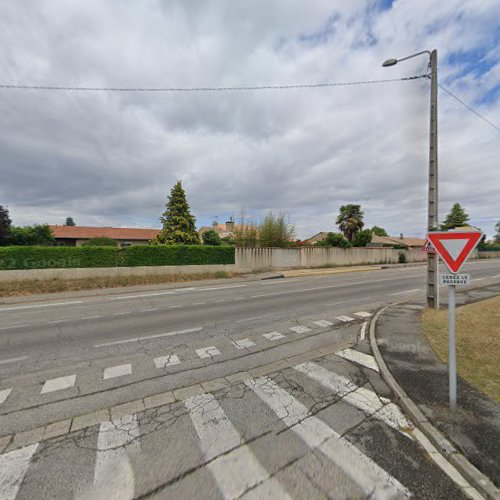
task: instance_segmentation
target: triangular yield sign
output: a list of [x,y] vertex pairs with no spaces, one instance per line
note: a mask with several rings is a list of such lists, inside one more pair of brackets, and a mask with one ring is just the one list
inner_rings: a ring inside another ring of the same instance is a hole
[[440,256],[452,273],[458,273],[463,264],[479,242],[482,236],[481,232],[472,231],[468,232],[432,232],[427,235],[436,251]]

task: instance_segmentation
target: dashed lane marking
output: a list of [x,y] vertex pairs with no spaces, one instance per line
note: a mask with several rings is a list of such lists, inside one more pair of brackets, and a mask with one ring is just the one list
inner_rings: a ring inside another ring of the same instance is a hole
[[95,348],[111,346],[123,344],[127,343],[143,341],[150,340],[158,338],[172,336],[180,334],[196,332],[202,330],[202,327],[196,327],[194,328],[174,331],[146,336],[137,337],[121,340],[98,344],[94,345]]
[[47,380],[44,384],[41,390],[41,394],[52,392],[65,389],[70,388],[74,386],[76,381],[76,375],[68,375],[70,376],[65,376]]
[[421,289],[413,289],[409,290],[401,291],[389,294],[389,296],[399,295],[405,293],[409,293],[421,291]]
[[329,327],[333,325],[333,323],[329,321],[325,320],[320,320],[318,321],[314,321],[313,323],[321,327]]
[[222,353],[214,346],[208,346],[210,347],[199,348],[201,349],[196,349],[196,351],[197,355],[201,358],[208,358],[220,355]]
[[185,288],[181,289],[168,291],[152,293],[132,295],[121,296],[111,297],[107,297],[108,300],[122,300],[139,298],[159,296],[175,294],[182,292],[196,290],[196,288]]
[[0,365],[6,364],[23,361],[31,358],[28,356],[21,356],[23,357],[11,358],[3,360],[0,361]]
[[207,466],[211,472],[219,488],[223,498],[240,498],[249,490],[266,485],[267,498],[285,499],[289,498],[281,484],[275,479],[270,477],[268,472],[260,463],[253,453],[248,445],[244,445],[242,438],[227,416],[214,396],[210,394],[205,394],[189,398],[184,402],[190,413],[191,419],[200,440],[200,444],[205,460],[209,462]]
[[368,312],[362,311],[354,313],[354,315],[355,315],[362,318],[368,318],[372,316],[372,314]]
[[290,330],[295,332],[299,334],[304,333],[311,331],[311,328],[309,328],[305,326],[299,325],[300,326],[291,327]]
[[125,364],[121,365],[118,365],[110,367],[106,367],[103,372],[103,380],[129,375],[132,373],[132,368],[131,364]]
[[354,318],[353,318],[349,316],[342,315],[335,318],[343,322],[347,322],[354,321]]
[[0,308],[0,312],[6,311],[21,310],[36,308],[55,307],[55,306],[70,305],[80,304],[84,302],[82,301],[71,301],[69,302],[64,302],[44,304],[30,305],[24,306],[6,307]]
[[349,476],[364,492],[367,497],[378,498],[393,498],[403,495],[411,497],[410,491],[392,476],[321,420],[311,415],[307,408],[289,393],[280,387],[269,378],[264,376],[260,378],[247,380],[244,383],[262,400],[272,409],[276,415],[312,449],[318,449]]
[[285,335],[275,331],[276,332],[271,332],[263,334],[263,337],[267,338],[269,341],[273,341],[285,338]]
[[4,403],[10,394],[12,390],[12,388],[8,388],[0,391],[0,404]]
[[318,382],[324,387],[339,395],[345,401],[351,404],[371,416],[384,422],[407,437],[413,439],[405,430],[414,428],[404,416],[399,408],[394,404],[386,400],[382,402],[376,393],[363,387],[359,387],[349,379],[343,376],[330,371],[315,363],[311,362],[307,362],[293,367],[298,371]]
[[355,350],[349,349],[345,349],[335,353],[336,355],[341,357],[345,359],[356,363],[379,372],[379,368],[373,356]]
[[200,288],[197,290],[202,291],[214,291],[218,290],[227,289],[237,288],[246,287],[245,283],[241,285],[232,285],[217,287],[204,288]]
[[31,463],[31,460],[39,445],[38,443],[30,445],[0,456],[0,498],[3,500],[15,500],[19,489]]
[[243,349],[251,347],[256,345],[256,343],[251,340],[247,338],[239,340],[237,340],[232,342],[236,349]]
[[180,364],[180,360],[178,356],[179,355],[171,354],[173,355],[169,355],[155,358],[154,361],[156,368],[161,368],[175,365]]

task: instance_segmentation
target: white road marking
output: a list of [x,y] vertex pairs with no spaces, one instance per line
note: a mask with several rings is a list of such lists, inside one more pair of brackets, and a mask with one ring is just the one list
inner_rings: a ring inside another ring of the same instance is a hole
[[1,327],[0,326],[0,330],[6,330],[10,329],[21,328],[30,326],[30,324],[28,323],[25,323],[21,324],[17,324],[9,326]]
[[348,316],[342,315],[335,318],[343,322],[347,322],[354,321],[354,318]]
[[67,321],[71,321],[69,320],[61,319],[63,320],[55,320],[47,322],[47,324],[59,324]]
[[100,425],[97,443],[97,453],[94,471],[94,487],[89,498],[108,498],[133,499],[135,492],[135,474],[129,459],[129,454],[140,452],[139,437],[139,429],[136,415],[129,415],[110,422],[105,422]]
[[307,408],[290,394],[281,388],[269,378],[264,376],[257,379],[246,380],[245,384],[252,390],[274,411],[276,415],[312,449],[318,449],[349,476],[364,492],[367,497],[386,499],[393,498],[399,495],[411,496],[410,491],[398,481],[348,441],[337,433],[319,418],[311,416]]
[[236,323],[240,323],[258,320],[268,317],[275,315],[273,314],[275,313],[270,313],[270,314],[254,316],[241,319],[235,321]]
[[156,368],[161,368],[175,365],[180,364],[180,360],[178,356],[179,355],[171,354],[173,355],[169,355],[160,357],[154,359],[154,361]]
[[71,375],[48,380],[45,382],[41,390],[41,394],[43,394],[51,392],[65,389],[70,388],[74,386],[76,381],[76,375]]
[[159,309],[157,308],[145,308],[147,309],[142,309],[137,312],[151,312],[156,311]]
[[26,360],[30,358],[29,356],[21,356],[23,357],[11,358],[3,360],[0,361],[0,365],[5,364],[7,364],[21,361]]
[[103,372],[103,380],[114,378],[122,376],[129,375],[132,373],[132,369],[131,364],[125,364],[121,365],[118,365],[110,367],[106,367]]
[[388,295],[390,296],[399,295],[403,293],[409,293],[421,291],[423,290],[419,289],[410,289],[412,290],[401,291],[389,294]]
[[236,349],[242,349],[251,347],[256,345],[256,343],[247,338],[239,340],[233,341],[232,341]]
[[360,340],[363,341],[365,340],[367,327],[368,325],[368,321],[365,321],[362,326],[361,328],[360,335]]
[[3,308],[0,308],[0,312],[4,311],[21,310],[29,309],[34,308],[55,307],[56,306],[69,305],[80,304],[84,302],[82,301],[71,301],[69,302],[62,302],[56,303],[42,304],[23,306],[19,306]]
[[261,281],[261,285],[269,285],[282,284],[286,284],[303,281],[308,281],[303,278],[291,279],[282,279],[278,278],[276,279],[266,280],[262,282]]
[[224,289],[238,288],[242,287],[246,287],[245,283],[240,285],[232,285],[216,287],[203,288],[199,288],[199,291],[214,291]]
[[334,324],[329,321],[325,320],[321,320],[317,321],[314,321],[313,323],[321,327],[328,327],[333,325]]
[[81,318],[84,320],[95,319],[100,318],[103,316],[101,315],[90,315],[92,316],[88,316]]
[[205,302],[197,302],[195,303],[190,304],[193,306],[199,305],[203,305],[207,303]]
[[157,338],[172,336],[180,334],[196,332],[202,330],[202,327],[196,327],[190,329],[180,330],[158,334],[153,335],[136,337],[122,340],[115,341],[99,344],[94,345],[95,348],[117,345],[134,342],[149,340]]
[[293,327],[289,327],[291,331],[295,331],[294,332],[299,334],[304,333],[311,331],[311,329],[305,326],[301,325]]
[[301,293],[309,291],[323,290],[336,288],[356,285],[376,283],[377,282],[392,281],[406,279],[404,280],[414,277],[418,277],[421,275],[412,275],[398,278],[389,278],[377,280],[373,280],[354,282],[349,282],[341,284],[335,285],[317,287],[307,288],[282,292],[278,292],[266,294],[256,295],[251,296],[251,298],[257,298],[278,295],[290,294],[295,293]]
[[32,458],[37,449],[39,444],[37,443],[32,445],[24,447],[6,454],[0,455],[0,496],[1,500],[15,500],[22,482],[30,464]]
[[355,350],[349,349],[345,349],[335,353],[336,355],[341,357],[347,360],[352,361],[356,363],[379,372],[379,368],[373,356]]
[[264,337],[271,341],[279,340],[280,339],[285,338],[285,335],[275,331],[276,332],[271,332],[263,334],[263,338]]
[[196,349],[196,351],[197,355],[201,358],[208,358],[216,356],[221,354],[221,352],[214,346],[208,346],[210,347],[199,348],[201,349]]
[[372,314],[368,312],[362,311],[354,313],[354,315],[355,315],[362,318],[368,318],[372,316]]
[[119,316],[132,314],[132,312],[128,311],[124,311],[126,312],[122,312],[114,313],[113,316]]
[[227,416],[214,396],[209,393],[186,399],[185,404],[189,411],[195,429],[200,439],[200,444],[205,460],[209,462],[207,466],[211,472],[221,492],[223,498],[230,499],[240,498],[245,492],[265,483],[270,494],[268,498],[289,498],[284,489],[277,480],[270,478],[266,469],[261,465],[248,446],[244,444],[242,438]]
[[382,402],[379,398],[376,393],[363,387],[359,387],[347,378],[332,372],[313,362],[307,362],[294,367],[297,371],[301,372],[320,383],[324,387],[339,395],[345,401],[355,406],[367,414],[382,421],[391,427],[397,430],[407,437],[413,439],[409,433],[404,431],[413,429],[413,425],[406,419],[399,408],[394,404],[386,401]]
[[4,403],[12,391],[12,388],[7,388],[9,389],[0,390],[0,404]]
[[181,289],[162,292],[149,293],[143,294],[131,295],[111,297],[107,297],[108,300],[121,300],[150,297],[175,294],[180,292],[197,290],[194,287],[192,288],[185,288]]

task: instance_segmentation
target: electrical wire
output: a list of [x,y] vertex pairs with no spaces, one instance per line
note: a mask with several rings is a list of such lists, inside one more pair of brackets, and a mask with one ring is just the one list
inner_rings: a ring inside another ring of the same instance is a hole
[[0,84],[0,89],[9,90],[34,90],[57,91],[82,91],[115,92],[213,92],[236,91],[278,90],[319,88],[345,86],[376,84],[404,81],[410,81],[429,77],[425,74],[392,79],[340,82],[334,82],[303,84],[279,85],[242,86],[228,87],[129,87],[99,87],[36,85],[12,84]]
[[495,129],[500,132],[500,127],[495,124],[481,114],[454,94],[449,90],[442,85],[438,83],[438,86],[451,97],[461,104],[463,106],[468,110],[484,121]]

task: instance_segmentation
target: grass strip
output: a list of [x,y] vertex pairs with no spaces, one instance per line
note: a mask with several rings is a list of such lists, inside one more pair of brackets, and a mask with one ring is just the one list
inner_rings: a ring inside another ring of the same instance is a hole
[[[459,374],[470,383],[496,401],[500,403],[500,296],[460,307],[456,311],[457,357],[457,369]],[[424,333],[441,360],[447,363],[448,355],[448,329],[447,310],[440,310],[426,309],[422,316],[422,326]]]

